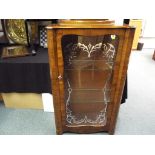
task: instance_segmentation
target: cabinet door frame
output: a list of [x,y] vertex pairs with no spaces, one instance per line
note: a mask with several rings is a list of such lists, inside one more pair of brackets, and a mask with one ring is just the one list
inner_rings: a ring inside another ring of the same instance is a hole
[[[54,102],[55,118],[56,124],[57,134],[61,134],[68,131],[72,132],[85,133],[89,133],[103,131],[108,131],[111,135],[112,133],[113,135],[115,126],[122,94],[126,76],[129,59],[132,43],[134,33],[134,29],[124,28],[120,29],[120,28],[91,29],[77,28],[79,29],[56,29],[48,30],[48,36],[49,54],[50,68],[52,83],[52,89]],[[63,58],[62,53],[61,40],[64,35],[70,35],[70,34],[86,36],[96,36],[100,35],[113,34],[118,35],[119,39],[119,43],[115,61],[112,83],[112,92],[111,94],[112,98],[111,102],[108,106],[107,113],[107,125],[103,127],[89,126],[80,126],[70,127],[66,126],[66,115],[64,99],[64,80],[63,82],[64,69]]]

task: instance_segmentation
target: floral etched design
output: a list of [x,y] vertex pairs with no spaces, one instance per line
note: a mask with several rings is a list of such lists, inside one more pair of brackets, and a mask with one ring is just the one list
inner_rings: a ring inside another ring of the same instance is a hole
[[103,43],[99,43],[95,45],[94,46],[89,43],[87,46],[84,44],[78,43],[77,46],[78,47],[84,51],[88,53],[88,58],[90,58],[91,54],[92,53],[96,51],[96,50],[101,48],[102,44]]
[[113,44],[109,43],[104,43],[104,44],[100,42],[101,43],[98,43],[94,45],[93,45],[90,43],[87,45],[81,43],[73,44],[72,43],[67,45],[66,48],[66,49],[71,51],[69,61],[77,57],[77,51],[78,53],[80,48],[81,52],[87,52],[88,56],[87,54],[87,57],[90,58],[92,53],[98,51],[96,50],[101,50],[103,54],[103,57],[105,57],[107,61],[113,61],[115,54],[115,48]]
[[104,43],[100,42],[94,45],[93,46],[90,42],[87,46],[86,44],[82,43],[73,44],[71,43],[66,46],[66,50],[67,50],[71,51],[69,55],[65,54],[68,56],[67,59],[69,64],[72,64],[72,60],[76,59],[77,58],[79,53],[87,53],[87,59],[90,60],[93,56],[92,54],[95,52],[101,52],[101,57],[102,57],[107,61],[106,63],[108,67],[109,72],[103,90],[104,103],[105,105],[103,109],[97,113],[94,119],[91,118],[86,114],[80,117],[80,118],[73,114],[73,112],[70,107],[71,102],[70,104],[71,95],[73,91],[73,89],[72,89],[68,78],[66,78],[67,80],[67,90],[66,109],[66,120],[71,126],[75,124],[79,125],[82,124],[88,124],[92,125],[97,124],[102,126],[106,125],[106,116],[108,101],[107,97],[109,96],[107,94],[109,89],[108,86],[110,82],[112,75],[112,71],[113,63],[115,56],[116,53],[114,45],[110,43]]

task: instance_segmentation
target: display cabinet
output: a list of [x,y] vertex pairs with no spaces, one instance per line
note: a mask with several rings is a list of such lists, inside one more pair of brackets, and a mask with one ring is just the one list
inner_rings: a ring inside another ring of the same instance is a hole
[[62,20],[57,24],[47,27],[48,37],[48,47],[50,67],[54,105],[56,129],[57,134],[61,134],[64,132],[91,133],[105,131],[110,133],[108,134],[113,134],[119,109],[128,66],[130,52],[131,50],[134,33],[134,28],[127,26],[115,26],[113,21],[105,20]]

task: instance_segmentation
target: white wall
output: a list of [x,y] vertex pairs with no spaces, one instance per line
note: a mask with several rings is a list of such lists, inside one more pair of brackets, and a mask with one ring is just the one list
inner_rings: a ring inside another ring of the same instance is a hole
[[140,42],[143,42],[144,44],[143,48],[148,48],[155,49],[155,19],[147,19],[143,20],[142,34],[142,38],[140,38]]
[[153,19],[148,19],[144,20],[143,33],[143,37],[154,37],[155,39],[155,18]]

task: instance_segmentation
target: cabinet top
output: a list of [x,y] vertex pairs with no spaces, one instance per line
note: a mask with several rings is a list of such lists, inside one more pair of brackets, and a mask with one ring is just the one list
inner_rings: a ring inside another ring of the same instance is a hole
[[75,20],[71,19],[73,20],[59,20],[58,24],[55,24],[47,26],[47,29],[52,29],[67,28],[135,28],[135,27],[127,25],[119,26],[117,26],[115,25],[115,21],[111,20],[103,19],[102,20],[100,19],[96,20],[98,19],[87,19]]

